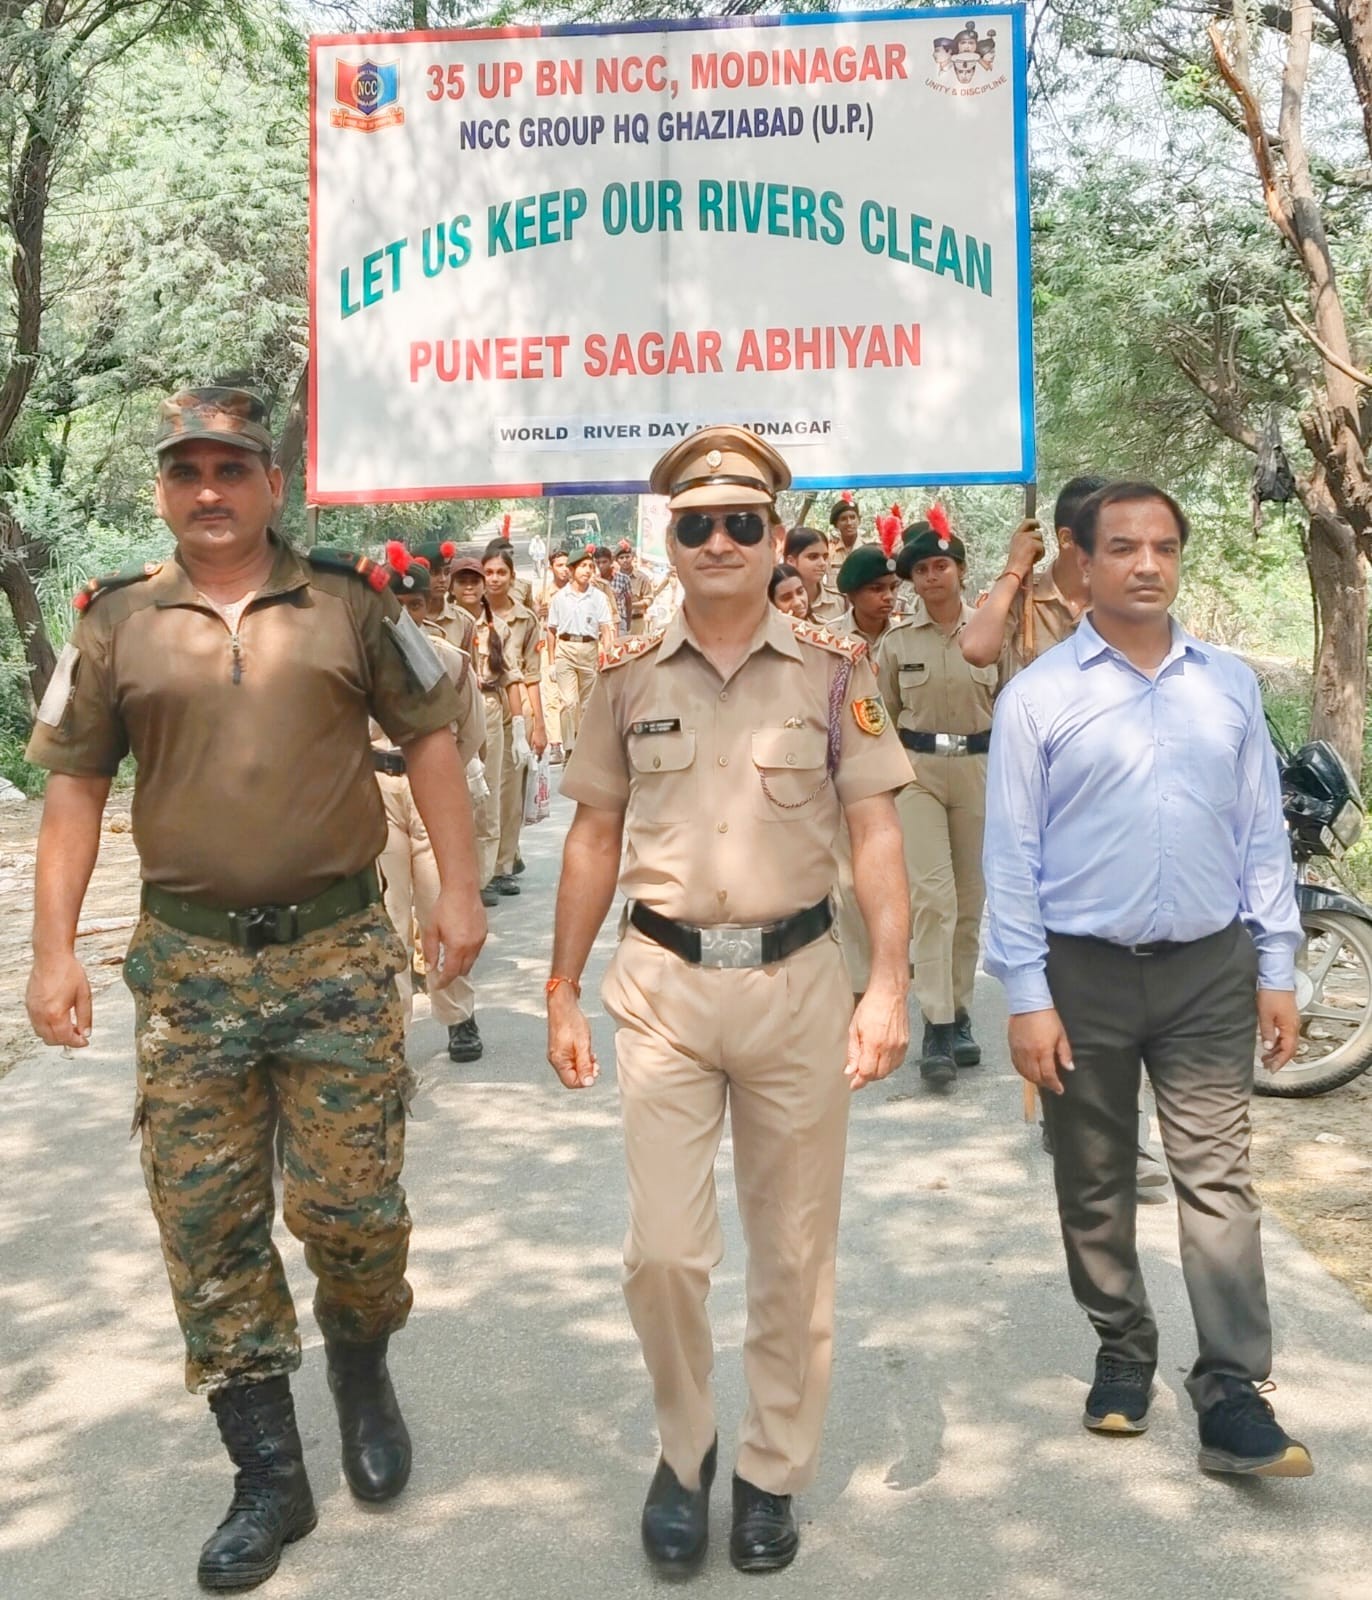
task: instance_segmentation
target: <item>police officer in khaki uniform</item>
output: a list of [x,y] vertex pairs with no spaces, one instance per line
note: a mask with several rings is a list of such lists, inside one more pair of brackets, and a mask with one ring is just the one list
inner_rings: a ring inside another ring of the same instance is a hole
[[[378,860],[386,911],[407,951],[411,946],[413,925],[428,925],[441,887],[437,861],[408,779],[406,754],[373,724],[373,763],[386,817],[387,842]],[[452,728],[463,767],[479,760],[485,737],[484,716],[472,663],[464,653],[451,646],[441,634],[429,634],[429,641],[457,695],[458,713]],[[479,1059],[482,1050],[474,1019],[474,995],[469,978],[456,972],[444,982],[430,971],[425,978],[433,1018],[447,1029],[449,1058],[457,1062]],[[425,627],[432,574],[427,563],[413,558],[400,542],[390,542],[385,551],[391,589],[410,618]],[[407,1027],[412,1015],[413,967],[408,961],[396,977]]]
[[984,889],[981,864],[987,760],[997,668],[971,666],[963,658],[958,637],[974,613],[961,596],[966,549],[949,528],[940,507],[933,507],[927,520],[908,527],[896,561],[898,576],[912,582],[919,599],[907,622],[885,640],[878,668],[883,697],[908,753],[915,780],[898,800],[911,893],[914,987],[926,1022],[919,1071],[932,1086],[945,1087],[955,1079],[957,1066],[976,1066],[981,1052],[972,1034],[970,1016]]
[[283,492],[261,401],[245,391],[218,387],[182,391],[163,404],[156,440],[155,506],[176,537],[175,558],[90,584],[77,600],[82,613],[40,709],[27,758],[50,772],[37,853],[34,955],[26,1006],[46,1043],[83,1048],[89,1041],[92,996],[73,944],[111,780],[126,752],[135,755],[134,835],[143,867],[143,910],[124,967],[134,998],[143,1166],[185,1341],[187,1386],[207,1396],[238,1474],[231,1509],[200,1555],[200,1582],[215,1589],[251,1586],[275,1571],[283,1544],[309,1533],[316,1519],[288,1384],[301,1350],[286,1279],[272,1240],[272,1127],[284,1131],[284,1215],[318,1281],[315,1303],[342,1432],[344,1472],[356,1496],[377,1501],[399,1493],[410,1473],[410,1444],[386,1368],[387,1338],[405,1323],[413,1296],[404,1276],[410,1224],[402,1185],[406,1068],[396,974],[406,957],[384,913],[374,864],[387,835],[367,737],[370,713],[402,750],[443,880],[425,950],[439,976],[469,969],[486,935],[476,889],[472,823],[452,734],[457,698],[426,642],[389,593],[383,568],[327,550],[300,557],[269,531]]
[[[691,1569],[704,1553],[718,1444],[710,1381],[714,1353],[705,1297],[722,1249],[713,1172],[727,1106],[732,1120],[738,1192],[748,1246],[748,1326],[743,1357],[750,1391],[733,1481],[732,1561],[745,1572],[782,1567],[793,1558],[798,1540],[791,1496],[813,1481],[829,1384],[835,1249],[850,1090],[890,1072],[907,1045],[907,912],[899,831],[891,796],[910,777],[861,647],[785,618],[766,601],[772,561],[766,512],[791,475],[773,448],[742,427],[709,427],[672,448],[653,468],[651,489],[670,498],[669,550],[685,593],[683,609],[663,633],[619,642],[597,684],[561,788],[579,807],[565,845],[549,992],[549,1058],[567,1088],[589,1087],[597,1071],[578,988],[584,965],[619,881],[631,905],[602,994],[613,1017],[629,1184],[625,1294],[654,1388],[663,1453],[644,1508],[642,1535],[650,1557],[667,1572]],[[873,978],[856,1014],[831,924],[839,818],[851,831],[856,883],[873,948]]]

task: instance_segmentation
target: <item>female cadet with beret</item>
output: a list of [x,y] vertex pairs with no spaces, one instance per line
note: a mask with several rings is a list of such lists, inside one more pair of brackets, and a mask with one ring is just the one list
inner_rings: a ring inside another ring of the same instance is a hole
[[972,1035],[969,1011],[976,965],[984,889],[981,862],[987,763],[997,667],[971,667],[962,656],[958,636],[974,613],[962,596],[966,549],[950,529],[943,509],[932,507],[926,520],[906,528],[896,562],[897,575],[911,582],[918,600],[906,623],[885,635],[876,665],[884,702],[911,762],[915,781],[898,796],[911,894],[914,987],[926,1022],[919,1070],[932,1086],[947,1086],[955,1077],[955,1067],[977,1065],[981,1052]]
[[497,893],[519,892],[514,876],[522,869],[519,854],[519,838],[524,816],[525,778],[533,757],[541,757],[548,744],[541,697],[540,623],[532,610],[514,598],[515,563],[508,546],[488,547],[483,563],[486,602],[496,621],[506,629],[503,644],[506,663],[518,676],[519,682],[513,698],[525,710],[511,714],[505,725],[505,752],[502,765],[500,832],[493,886]]

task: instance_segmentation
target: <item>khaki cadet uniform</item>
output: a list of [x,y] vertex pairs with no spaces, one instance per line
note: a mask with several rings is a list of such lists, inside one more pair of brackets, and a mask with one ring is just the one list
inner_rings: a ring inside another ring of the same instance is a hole
[[[854,995],[864,994],[870,978],[870,945],[865,924],[857,900],[850,841],[845,823],[842,827],[838,854],[839,866],[836,890],[836,927]],[[864,644],[870,661],[878,673],[882,651],[895,630],[906,625],[905,619],[894,617],[881,636],[874,642],[858,631],[853,613],[849,610],[843,623],[831,629],[837,636]]]
[[[507,689],[522,680],[512,663],[507,630],[499,619],[492,623],[483,619],[476,626],[473,661],[483,702],[486,751],[483,765],[489,794],[474,806],[474,816],[479,880],[484,888],[495,874],[501,838],[502,792],[510,719]],[[500,640],[505,663],[503,671],[496,673],[491,662],[492,631]]]
[[641,636],[647,631],[646,612],[653,598],[655,586],[652,580],[646,572],[636,568],[630,573],[631,587],[631,622],[630,633],[634,636]]
[[[284,1375],[299,1366],[300,1346],[292,1300],[273,1241],[272,1130],[279,1117],[284,1135],[284,1218],[316,1276],[315,1318],[328,1338],[375,1341],[404,1325],[413,1298],[405,1277],[410,1220],[401,1183],[407,1079],[396,977],[408,959],[382,907],[374,864],[387,838],[368,737],[369,712],[399,746],[450,725],[459,712],[453,689],[391,595],[370,587],[371,562],[316,550],[306,559],[278,541],[272,574],[231,627],[174,559],[111,582],[95,580],[26,755],[53,773],[111,777],[128,751],[138,760],[132,824],[144,876],[144,907],[123,967],[136,1004],[137,1108],[143,1167],[187,1351],[187,1387],[199,1393]],[[402,653],[403,642],[434,670],[433,688],[421,692]]]
[[449,597],[445,597],[442,611],[437,616],[426,619],[426,626],[436,631],[454,648],[473,658],[476,623],[473,616]]
[[[915,781],[897,798],[911,894],[914,987],[927,1022],[951,1024],[958,1009],[970,1009],[978,950],[980,920],[985,896],[981,862],[985,812],[987,753],[946,753],[906,749]],[[954,632],[946,637],[919,602],[906,623],[888,632],[877,669],[884,702],[901,735],[988,735],[999,669],[970,667],[962,656],[957,637],[974,612],[965,604]],[[942,743],[951,751],[959,741],[945,739]]]
[[[1012,602],[1006,621],[1005,639],[998,666],[998,687],[1002,687],[1017,673],[1048,649],[1075,633],[1080,618],[1060,592],[1049,565],[1034,573],[1032,620],[1027,626],[1025,619],[1025,590],[1021,586]],[[978,597],[978,607],[984,602],[985,595]]]
[[[387,825],[387,842],[378,860],[385,908],[404,946],[411,948],[415,920],[422,926],[429,921],[442,885],[429,836],[411,791],[403,751],[391,744],[373,725],[373,758]],[[484,716],[470,659],[436,632],[426,630],[429,641],[457,695],[458,714],[452,727],[463,767],[480,754],[485,734]],[[474,994],[469,979],[458,974],[440,987],[430,972],[426,985],[434,1019],[448,1026],[470,1019],[474,1011]],[[412,1019],[413,989],[412,963],[408,961],[396,977],[406,1025]]]
[[[504,724],[504,750],[501,775],[500,822],[495,871],[496,876],[513,874],[523,822],[526,772],[516,764],[510,712],[506,702]],[[528,685],[540,683],[541,663],[538,645],[543,631],[534,612],[521,604],[502,613],[498,620],[505,630],[503,647],[514,682]]]
[[[565,631],[559,630],[553,658],[553,672],[559,694],[564,749],[570,754],[578,736],[580,724],[596,681],[599,661],[599,625],[593,611],[584,607],[584,601],[594,594],[604,595],[604,587],[592,582],[584,596],[575,596],[570,584],[558,593],[563,597],[574,596],[569,599],[556,599],[550,604],[549,623],[552,627],[560,609],[575,606],[581,614],[580,619]],[[613,629],[617,614],[612,595],[605,598],[609,614],[602,620]]]
[[[764,1491],[786,1495],[813,1481],[830,1379],[835,1251],[850,1091],[842,1070],[853,1003],[832,930],[765,966],[692,965],[629,922],[604,984],[603,998],[617,1025],[616,1050],[630,1199],[624,1291],[654,1387],[664,1460],[690,1484],[716,1432],[710,1381],[714,1350],[705,1299],[722,1250],[713,1172],[727,1105],[731,1112],[739,1203],[748,1245],[748,1323],[743,1352],[749,1395],[736,1471]],[[841,806],[902,786],[910,773],[892,732],[865,733],[852,706],[877,690],[860,648],[788,619],[769,606],[745,659],[726,682],[703,657],[682,612],[661,634],[619,643],[594,691],[561,792],[579,803],[625,813],[625,854],[620,886],[633,908],[706,929],[769,924],[809,910],[827,916]],[[831,693],[836,697],[837,762],[830,761]]]
[[525,609],[532,610],[533,595],[533,584],[527,579],[516,575],[511,581],[509,592],[517,604]]
[[811,609],[810,621],[837,631],[851,614],[847,600],[832,586],[833,578],[831,573],[822,582],[818,600]]
[[540,665],[540,681],[545,725],[550,745],[562,745],[561,701],[554,676],[552,655],[548,645],[546,630],[548,607],[552,596],[558,589],[550,566],[542,576],[531,605],[540,623],[539,651]]

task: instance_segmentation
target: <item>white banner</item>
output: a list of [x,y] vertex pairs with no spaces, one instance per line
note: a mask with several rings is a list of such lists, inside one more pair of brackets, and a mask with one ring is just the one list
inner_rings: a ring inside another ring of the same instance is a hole
[[753,426],[787,456],[799,487],[1028,481],[1034,467],[1023,10],[1011,6],[585,28],[322,37],[311,41],[311,359],[309,499],[321,503],[642,490],[651,464],[673,440],[709,421]]

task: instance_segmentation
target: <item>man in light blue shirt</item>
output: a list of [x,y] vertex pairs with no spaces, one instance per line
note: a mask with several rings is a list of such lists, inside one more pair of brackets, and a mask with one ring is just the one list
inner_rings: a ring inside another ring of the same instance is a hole
[[1202,1468],[1264,1476],[1308,1476],[1309,1453],[1281,1429],[1260,1390],[1271,1369],[1271,1336],[1259,1234],[1259,1209],[1249,1174],[1249,1118],[1256,1033],[1268,1071],[1286,1065],[1297,1045],[1294,960],[1302,938],[1275,763],[1255,676],[1235,657],[1191,638],[1170,619],[1189,525],[1175,500],[1150,484],[1112,483],[1083,505],[1073,528],[1093,607],[1075,634],[1016,676],[997,701],[988,777],[985,865],[989,919],[986,967],[1007,989],[1012,1062],[1044,1095],[1071,1288],[1101,1340],[1083,1422],[1099,1433],[1136,1433],[1146,1426],[1158,1338],[1140,1270],[1135,1239],[1134,1159],[1140,1060],[1150,1076],[1178,1201],[1182,1262],[1200,1349],[1186,1385],[1200,1418]]

